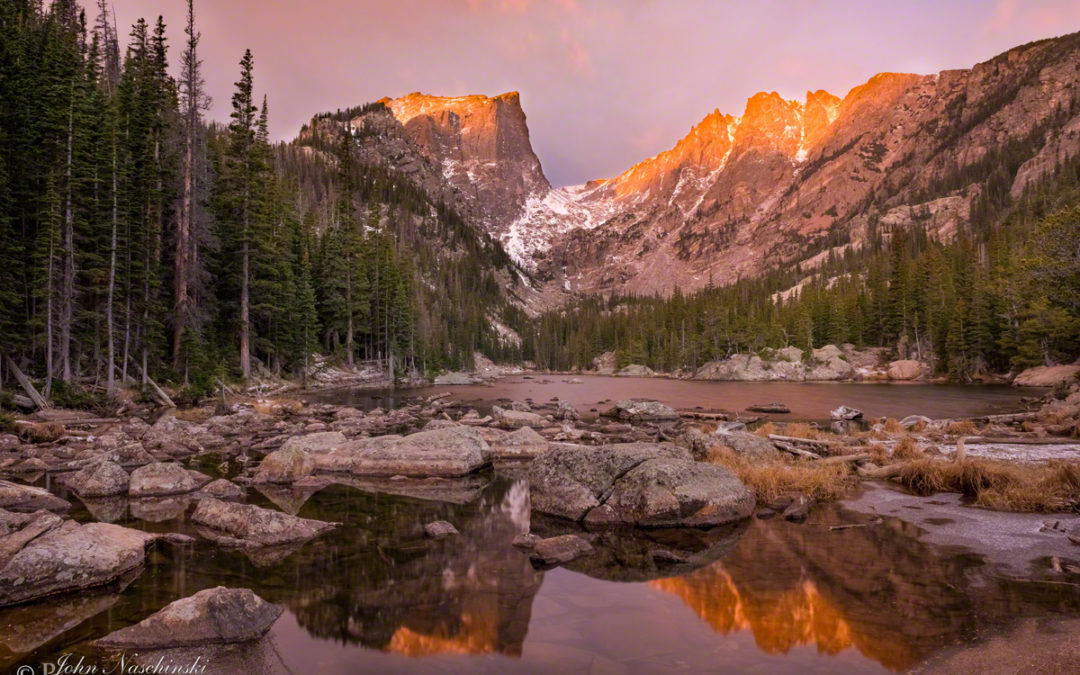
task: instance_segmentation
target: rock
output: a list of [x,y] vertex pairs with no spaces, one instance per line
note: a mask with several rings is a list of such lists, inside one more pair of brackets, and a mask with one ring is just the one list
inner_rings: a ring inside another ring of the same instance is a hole
[[458,530],[449,522],[443,520],[439,520],[428,523],[424,526],[425,534],[430,538],[438,540],[450,536],[459,534]]
[[187,494],[158,497],[145,497],[131,499],[129,503],[131,516],[136,519],[156,523],[182,519],[191,503],[192,497]]
[[173,602],[139,623],[113,632],[95,642],[94,647],[109,649],[127,649],[150,650],[252,641],[263,637],[284,611],[278,606],[268,603],[248,589],[232,589],[219,587],[200,591],[191,596]]
[[789,407],[781,403],[771,403],[767,404],[756,404],[748,406],[746,410],[754,412],[773,414],[786,414],[791,412]]
[[45,510],[41,510],[29,515],[26,519],[19,519],[11,518],[16,514],[5,514],[5,530],[14,530],[5,532],[0,538],[0,570],[4,567],[19,551],[35,538],[62,525],[64,520],[59,516]]
[[608,351],[593,359],[592,364],[597,373],[601,375],[614,375],[616,360],[614,351]]
[[243,489],[234,483],[226,479],[222,478],[213,481],[201,489],[201,493],[205,494],[218,499],[227,500],[231,500],[242,499],[244,495]]
[[126,471],[119,465],[110,461],[102,461],[86,467],[77,472],[67,480],[67,487],[80,497],[104,497],[118,495],[127,493],[129,488],[129,477]]
[[647,421],[667,421],[680,419],[678,413],[670,407],[657,401],[637,399],[624,399],[616,402],[612,410],[608,414],[619,419],[638,422]]
[[841,349],[840,349],[834,345],[826,345],[820,348],[812,350],[813,359],[820,363],[827,363],[837,358],[843,358],[844,354]]
[[549,567],[569,562],[581,556],[589,554],[594,550],[589,542],[577,535],[567,534],[535,541],[529,553],[530,559],[535,565]]
[[782,512],[782,517],[786,520],[794,522],[802,522],[808,517],[811,504],[810,499],[804,495],[797,495],[791,502]]
[[469,374],[462,372],[449,372],[437,376],[432,383],[436,386],[465,385],[477,384],[478,380]]
[[889,362],[887,373],[890,380],[904,381],[918,379],[923,373],[924,366],[920,361],[907,359],[905,360],[900,360]]
[[439,418],[428,421],[422,428],[423,431],[430,431],[457,426],[459,425],[455,421]]
[[491,453],[493,458],[508,459],[529,459],[537,457],[547,451],[549,447],[549,442],[531,427],[523,427],[507,435],[502,439],[491,444]]
[[539,415],[531,412],[527,412],[505,409],[498,406],[493,406],[493,416],[497,426],[507,429],[518,429],[523,427],[542,428],[548,425],[545,419]]
[[1016,386],[1049,387],[1055,387],[1062,383],[1074,382],[1080,374],[1080,363],[1071,365],[1047,366],[1034,367],[1023,371],[1014,378],[1012,384]]
[[318,470],[370,476],[464,476],[488,464],[491,448],[477,430],[466,426],[456,426],[432,431],[424,431],[405,436],[387,436],[354,440],[330,452],[314,456]]
[[511,401],[509,408],[511,410],[521,412],[532,412],[532,407],[526,402],[520,401]]
[[41,459],[37,457],[31,457],[12,466],[10,470],[12,473],[25,474],[41,472],[48,470],[48,465]]
[[531,549],[535,547],[536,543],[542,539],[538,536],[531,533],[520,533],[513,538],[511,545],[520,549]]
[[314,473],[316,466],[315,460],[305,451],[294,445],[288,448],[284,447],[267,455],[260,464],[257,472],[253,479],[255,483],[292,483]]
[[225,544],[238,545],[275,546],[305,542],[336,527],[335,523],[301,518],[252,505],[240,504],[208,498],[199,502],[191,517],[192,522],[210,529],[209,537]]
[[0,606],[16,604],[59,593],[80,590],[109,583],[129,572],[141,568],[145,559],[145,545],[154,540],[154,536],[140,531],[106,523],[79,524],[68,520],[61,526],[37,537],[16,553],[0,570]]
[[534,511],[602,527],[622,524],[646,527],[683,526],[711,526],[743,519],[753,513],[754,496],[734,475],[719,466],[696,462],[687,450],[668,444],[632,443],[596,447],[580,446],[558,446],[534,461],[529,471],[530,499]]
[[553,414],[554,419],[568,421],[576,421],[580,419],[580,415],[572,404],[566,401],[560,401],[557,406],[555,411]]
[[324,431],[298,436],[292,436],[282,444],[279,451],[292,451],[297,450],[312,454],[330,451],[348,442],[346,438],[340,431]]
[[753,433],[739,430],[725,430],[720,427],[711,437],[714,443],[728,447],[739,454],[759,458],[770,458],[778,456],[778,451],[770,440]]
[[920,424],[931,424],[932,420],[927,417],[919,415],[911,415],[900,420],[900,424],[906,429],[910,429]]
[[130,497],[161,496],[187,493],[198,489],[199,483],[193,475],[178,463],[162,463],[158,462],[137,468],[131,473],[128,493]]
[[846,380],[851,378],[855,373],[853,366],[838,355],[825,362],[818,363],[808,370],[805,374],[804,379],[808,381],[827,381]]
[[637,364],[630,364],[619,370],[616,375],[620,377],[651,377],[657,374],[653,370],[643,365]]
[[802,363],[804,351],[794,346],[789,346],[776,351],[775,355],[778,360],[782,360],[794,363]]
[[23,485],[7,481],[0,480],[0,508],[17,512],[33,512],[42,509],[55,512],[64,512],[70,508],[70,503],[53,495],[46,490],[36,487]]
[[859,419],[863,418],[863,412],[857,409],[842,405],[836,409],[832,410],[830,414],[832,419],[847,421]]
[[29,442],[37,444],[53,442],[60,439],[66,431],[65,425],[57,422],[41,422],[21,427],[22,434]]

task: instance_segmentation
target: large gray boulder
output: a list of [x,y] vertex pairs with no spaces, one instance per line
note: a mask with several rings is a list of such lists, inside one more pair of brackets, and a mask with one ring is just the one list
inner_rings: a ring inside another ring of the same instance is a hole
[[608,414],[619,419],[638,422],[647,421],[668,421],[680,419],[678,413],[670,407],[657,401],[648,400],[627,399],[616,402],[612,410]]
[[596,526],[632,525],[644,527],[693,526],[712,526],[740,520],[751,515],[755,504],[753,494],[731,473],[719,466],[695,462],[688,450],[667,444],[631,443],[597,447],[573,446],[556,447],[534,461],[529,472],[531,505],[534,511]]
[[162,496],[189,493],[199,488],[200,484],[196,476],[177,463],[162,463],[158,462],[140,467],[134,470],[130,477],[128,493],[131,497]]
[[192,515],[192,522],[205,528],[202,533],[209,538],[226,545],[243,546],[276,546],[305,542],[334,528],[337,524],[322,521],[300,518],[276,511],[255,506],[222,501],[212,498],[207,498],[200,501]]
[[248,589],[233,589],[217,587],[200,591],[191,596],[173,602],[139,623],[113,632],[94,643],[95,647],[110,649],[129,649],[150,650],[243,642],[259,639],[265,635],[284,611],[278,606],[267,602]]
[[127,473],[120,465],[110,461],[103,461],[88,466],[73,474],[67,481],[67,487],[80,497],[103,497],[119,495],[127,493],[129,486],[129,477]]
[[314,456],[319,471],[340,472],[368,476],[428,476],[451,477],[467,475],[483,466],[489,461],[490,448],[478,430],[465,426],[456,426],[419,432],[406,436],[388,436],[354,440],[327,453]]
[[620,377],[651,377],[656,375],[655,371],[641,364],[631,364],[624,367],[615,374]]
[[253,480],[257,483],[292,483],[313,473],[316,468],[316,462],[309,453],[294,445],[289,447],[284,447],[269,454],[263,459]]
[[80,590],[109,583],[129,572],[141,568],[145,559],[145,546],[156,537],[140,531],[106,523],[79,524],[73,521],[66,521],[61,526],[51,529],[28,542],[0,568],[0,606],[12,605],[59,593]]

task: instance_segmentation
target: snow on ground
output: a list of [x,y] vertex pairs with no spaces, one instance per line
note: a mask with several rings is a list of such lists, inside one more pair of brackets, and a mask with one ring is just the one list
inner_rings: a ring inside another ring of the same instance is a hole
[[615,214],[614,203],[609,199],[589,199],[598,188],[579,185],[553,189],[542,196],[532,196],[525,203],[522,215],[511,224],[501,240],[506,252],[523,268],[532,271],[536,269],[535,258],[537,254],[548,250],[557,237],[573,229],[593,230]]

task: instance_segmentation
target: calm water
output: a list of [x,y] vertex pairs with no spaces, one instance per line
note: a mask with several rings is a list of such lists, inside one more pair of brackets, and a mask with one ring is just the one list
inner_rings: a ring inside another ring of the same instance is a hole
[[[85,643],[145,617],[171,601],[215,585],[246,587],[287,610],[272,632],[272,670],[298,672],[667,672],[858,673],[906,670],[941,647],[998,631],[1017,618],[1053,614],[1080,614],[1080,588],[1003,577],[974,555],[921,542],[917,528],[893,517],[872,526],[830,531],[831,525],[869,520],[836,506],[819,509],[805,525],[755,519],[735,529],[609,534],[595,540],[597,554],[551,571],[538,571],[509,542],[526,528],[550,535],[568,526],[530,520],[527,485],[507,476],[488,474],[465,485],[458,503],[424,501],[335,485],[312,494],[284,489],[250,495],[251,502],[345,525],[293,551],[250,557],[202,542],[184,547],[158,546],[145,571],[122,590],[111,589],[0,612],[0,670],[87,649]],[[154,531],[192,532],[184,517],[183,500],[161,500],[161,509],[119,501],[73,510],[79,519],[101,518]],[[424,538],[422,525],[439,517],[455,523],[462,535],[438,542]]]
[[[778,402],[785,404],[793,411],[776,419],[807,420],[827,420],[831,410],[841,405],[852,406],[864,411],[868,418],[885,417],[902,418],[913,413],[936,418],[954,418],[1016,411],[1022,408],[1021,397],[1041,395],[1045,390],[995,385],[978,385],[858,383],[707,382],[656,378],[620,378],[588,376],[535,375],[530,380],[520,376],[505,378],[492,385],[448,386],[394,392],[350,390],[336,390],[314,395],[315,400],[371,408],[377,406],[392,407],[408,398],[450,391],[454,399],[467,403],[485,412],[501,400],[531,400],[539,404],[557,398],[571,402],[584,413],[594,408],[603,411],[607,405],[601,402],[624,398],[649,398],[658,400],[678,409],[716,409],[739,412],[751,405]],[[571,379],[580,380],[581,384],[568,384]]]

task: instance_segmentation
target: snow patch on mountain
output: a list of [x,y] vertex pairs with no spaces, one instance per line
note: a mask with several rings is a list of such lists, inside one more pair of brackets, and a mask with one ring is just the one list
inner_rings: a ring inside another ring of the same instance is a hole
[[543,195],[533,195],[526,200],[520,216],[513,221],[501,237],[503,247],[515,262],[529,271],[536,271],[537,256],[547,251],[559,236],[574,229],[591,230],[601,225],[613,216],[616,210],[613,200],[606,196],[595,198],[599,187],[584,184],[552,189]]

